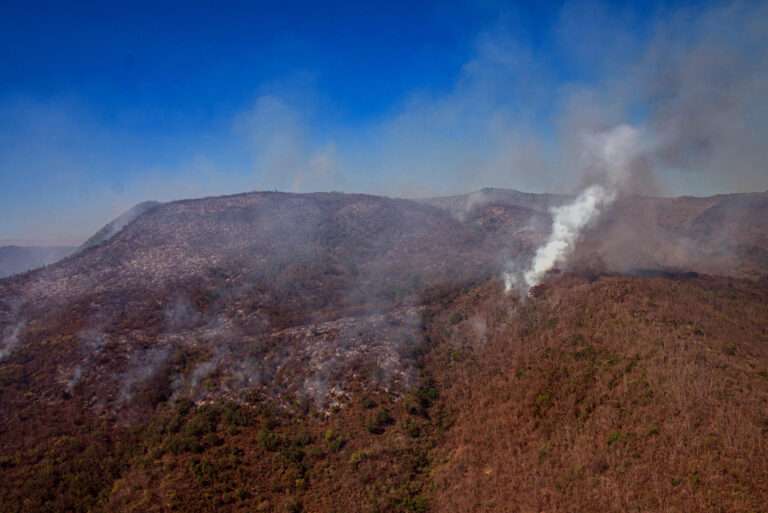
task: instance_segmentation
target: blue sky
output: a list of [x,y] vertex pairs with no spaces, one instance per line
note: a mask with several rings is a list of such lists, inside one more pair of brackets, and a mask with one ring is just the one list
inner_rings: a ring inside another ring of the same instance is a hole
[[[424,88],[440,91],[450,87],[461,65],[470,57],[474,38],[504,15],[506,8],[467,2],[447,6],[425,2],[380,2],[378,6],[361,2],[283,2],[199,3],[191,2],[118,5],[111,3],[54,3],[33,9],[25,2],[4,8],[0,35],[3,51],[2,92],[45,96],[69,94],[87,98],[90,106],[106,118],[118,111],[128,119],[131,129],[177,128],[193,122],[205,127],[245,105],[263,84],[299,73],[313,74],[321,91],[331,96],[336,106],[352,121],[385,112],[398,98],[412,90]],[[532,41],[539,39],[557,12],[556,3],[550,6],[536,2],[512,9],[526,20],[523,25]]]
[[[259,189],[357,191],[409,196],[455,193],[489,185],[534,190],[571,190],[578,185],[578,174],[562,167],[569,130],[575,125],[644,121],[657,98],[650,89],[649,68],[680,65],[658,57],[659,52],[686,56],[708,38],[713,21],[724,20],[738,35],[764,4],[659,3],[551,2],[510,3],[488,2],[423,2],[346,2],[90,3],[4,2],[0,11],[0,238],[76,243],[132,204],[147,199],[165,200]],[[763,183],[761,173],[735,184],[718,179],[705,180],[689,192],[698,193],[755,187]],[[761,24],[749,44],[761,50],[765,34]],[[684,192],[685,177],[671,181],[670,193]],[[712,65],[732,70],[734,59]],[[737,56],[746,55],[739,35]]]

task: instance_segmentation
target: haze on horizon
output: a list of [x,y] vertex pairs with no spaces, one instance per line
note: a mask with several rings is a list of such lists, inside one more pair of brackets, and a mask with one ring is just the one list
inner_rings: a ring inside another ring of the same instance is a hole
[[0,51],[5,64],[0,72],[0,240],[78,244],[115,216],[139,202],[277,189],[298,192],[334,190],[412,197],[461,193],[484,187],[505,187],[537,192],[575,192],[585,184],[584,170],[575,165],[585,136],[625,123],[638,128],[652,173],[635,186],[638,193],[669,195],[763,191],[768,189],[768,102],[768,3],[763,1],[687,2],[552,2],[508,3],[490,2],[453,4],[391,2],[379,7],[340,3],[261,3],[251,7],[178,4],[47,6],[34,12],[23,2],[9,2],[0,7]]

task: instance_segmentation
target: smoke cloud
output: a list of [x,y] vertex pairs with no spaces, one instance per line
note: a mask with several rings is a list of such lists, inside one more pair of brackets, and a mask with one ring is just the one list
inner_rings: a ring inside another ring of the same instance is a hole
[[[552,209],[552,231],[547,241],[537,249],[528,268],[520,270],[511,262],[504,277],[507,290],[516,289],[524,292],[541,282],[548,271],[568,260],[583,232],[601,216],[620,195],[679,193],[691,194],[766,189],[765,159],[768,155],[758,142],[766,132],[768,118],[759,96],[768,91],[768,66],[755,56],[768,50],[768,27],[765,3],[734,2],[711,5],[705,9],[669,11],[650,27],[647,37],[628,42],[626,37],[631,31],[622,30],[616,48],[600,54],[579,45],[576,36],[586,34],[574,21],[584,15],[572,6],[565,10],[564,39],[575,44],[583,59],[593,58],[602,76],[595,86],[576,86],[564,96],[564,108],[559,112],[561,171],[570,176],[578,176],[585,184],[572,203]],[[598,37],[591,42],[609,44]]]
[[538,285],[547,272],[570,255],[582,230],[598,216],[601,208],[614,200],[616,194],[599,185],[593,185],[584,190],[572,203],[552,209],[553,222],[551,235],[545,244],[537,249],[530,268],[522,274],[522,282],[516,274],[509,272],[505,274],[505,288],[507,291],[524,284],[526,292],[530,287]]
[[588,134],[584,139],[581,159],[585,170],[585,176],[598,182],[586,188],[570,203],[552,208],[552,227],[550,236],[544,244],[537,249],[529,268],[521,273],[509,271],[504,274],[505,288],[508,292],[514,288],[527,291],[541,282],[546,273],[565,260],[571,255],[582,231],[597,219],[603,210],[612,204],[623,190],[632,184],[635,174],[645,169],[640,159],[640,135],[637,129],[627,125],[620,125],[604,133]]

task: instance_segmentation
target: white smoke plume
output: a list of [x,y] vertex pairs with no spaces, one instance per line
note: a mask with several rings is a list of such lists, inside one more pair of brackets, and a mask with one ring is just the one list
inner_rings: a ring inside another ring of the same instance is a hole
[[519,289],[526,293],[533,287],[541,283],[547,273],[557,265],[565,262],[573,252],[583,230],[596,220],[605,208],[613,203],[624,186],[631,182],[640,153],[640,131],[628,125],[619,125],[608,131],[586,135],[583,139],[582,152],[580,159],[585,173],[597,182],[584,189],[571,203],[552,208],[552,230],[546,242],[538,248],[528,268],[523,272],[511,270],[504,273],[505,290]]
[[[552,232],[545,244],[538,248],[530,266],[522,275],[523,283],[526,289],[538,285],[546,274],[550,270],[559,262],[563,261],[570,255],[582,230],[593,221],[599,215],[601,208],[613,201],[615,197],[615,192],[600,185],[593,185],[584,190],[572,203],[551,210],[553,218]],[[519,284],[519,277],[513,273],[505,273],[505,286],[508,291]]]
[[83,371],[81,366],[77,365],[74,369],[72,374],[66,383],[65,389],[68,394],[72,395],[76,386],[79,384],[82,378]]
[[0,331],[0,362],[11,355],[20,342],[20,336],[26,325],[26,321],[21,321],[14,325],[9,327],[4,330]]

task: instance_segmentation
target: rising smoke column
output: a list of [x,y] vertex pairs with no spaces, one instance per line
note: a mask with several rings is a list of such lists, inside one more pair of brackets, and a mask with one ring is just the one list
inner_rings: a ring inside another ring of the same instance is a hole
[[587,135],[584,139],[580,160],[584,171],[590,179],[596,182],[583,190],[572,203],[552,208],[550,212],[552,216],[552,231],[546,242],[537,249],[529,267],[523,271],[506,271],[503,276],[507,292],[516,289],[528,292],[530,288],[539,284],[545,276],[555,265],[565,262],[573,252],[583,230],[596,220],[603,211],[615,201],[618,195],[630,181],[633,171],[633,165],[640,154],[640,135],[638,130],[628,125],[619,125],[610,130]]

